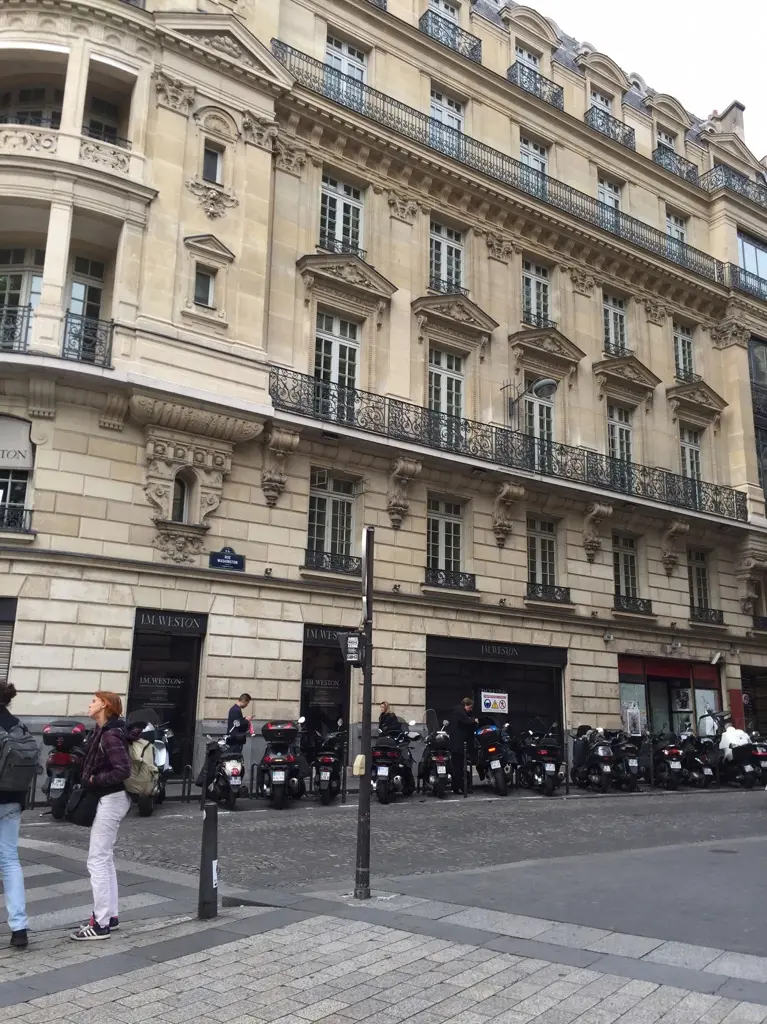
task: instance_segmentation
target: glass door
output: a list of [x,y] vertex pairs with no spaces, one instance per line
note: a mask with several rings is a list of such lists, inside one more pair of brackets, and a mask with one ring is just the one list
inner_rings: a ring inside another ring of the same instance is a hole
[[66,341],[68,352],[64,354],[83,362],[95,363],[101,361],[99,338],[102,296],[102,287],[74,279],[71,286],[70,303]]

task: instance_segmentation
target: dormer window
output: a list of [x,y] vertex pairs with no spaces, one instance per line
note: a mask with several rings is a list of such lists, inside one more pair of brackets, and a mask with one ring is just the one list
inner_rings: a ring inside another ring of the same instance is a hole
[[533,71],[540,72],[540,57],[522,45],[516,43],[515,50],[517,61]]
[[672,151],[676,151],[676,143],[677,139],[676,135],[662,128],[658,127],[657,132],[657,138],[658,144],[664,146]]
[[609,96],[592,87],[591,92],[591,105],[596,107],[609,113],[612,113],[612,97]]

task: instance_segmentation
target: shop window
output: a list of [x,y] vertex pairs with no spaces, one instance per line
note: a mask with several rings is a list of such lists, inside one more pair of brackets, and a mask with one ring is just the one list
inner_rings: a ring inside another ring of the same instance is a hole
[[23,532],[28,529],[25,508],[29,483],[29,472],[16,470],[0,469],[0,530],[15,531]]
[[12,598],[0,598],[0,684],[8,681],[11,651],[16,614],[17,600]]

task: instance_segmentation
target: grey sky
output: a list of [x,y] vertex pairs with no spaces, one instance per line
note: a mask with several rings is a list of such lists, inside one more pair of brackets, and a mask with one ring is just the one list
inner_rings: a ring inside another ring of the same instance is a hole
[[582,42],[586,41],[615,60],[626,73],[637,72],[651,88],[674,96],[689,111],[703,118],[715,110],[722,112],[734,98],[745,105],[745,140],[758,160],[767,155],[767,92],[764,81],[764,48],[767,37],[767,6],[763,0],[748,0],[722,5],[681,0],[642,0],[640,4],[623,5],[612,0],[528,0],[530,6],[555,21],[562,31]]

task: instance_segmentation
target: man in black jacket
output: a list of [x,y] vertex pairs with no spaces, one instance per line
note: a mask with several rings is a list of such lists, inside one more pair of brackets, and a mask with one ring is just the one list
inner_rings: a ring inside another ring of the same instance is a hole
[[463,774],[466,769],[464,762],[464,744],[466,744],[468,763],[471,764],[474,744],[474,732],[476,720],[473,714],[473,700],[469,697],[465,697],[453,710],[450,717],[449,730],[451,746],[452,776],[452,784],[453,792],[458,793],[463,792]]
[[[24,879],[18,855],[18,844],[21,814],[26,802],[26,792],[1,791],[0,796],[0,876],[3,880],[8,924],[11,930],[11,947],[24,948],[28,945],[27,933],[28,921],[26,913]],[[0,728],[7,731],[22,724],[9,710],[8,706],[17,693],[15,687],[8,683],[0,683]]]

